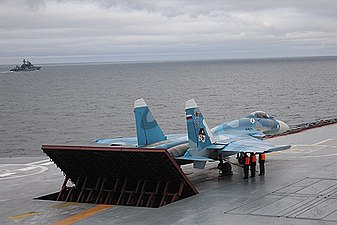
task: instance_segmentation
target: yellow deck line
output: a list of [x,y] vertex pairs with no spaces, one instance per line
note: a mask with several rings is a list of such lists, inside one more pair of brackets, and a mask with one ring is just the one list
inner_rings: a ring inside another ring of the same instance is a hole
[[96,206],[79,213],[52,224],[53,225],[67,225],[72,224],[89,217],[100,212],[112,207],[112,205],[96,205]]
[[25,218],[31,216],[41,214],[41,212],[26,212],[28,213],[24,213],[19,215],[9,217],[10,219],[17,220]]
[[52,206],[52,208],[59,209],[71,206],[74,206],[80,204],[76,202],[66,202],[64,203],[59,203],[55,205]]

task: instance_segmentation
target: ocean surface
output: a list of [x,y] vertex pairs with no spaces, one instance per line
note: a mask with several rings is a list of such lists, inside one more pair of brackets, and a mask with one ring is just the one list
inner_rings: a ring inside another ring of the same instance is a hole
[[[165,133],[185,133],[185,122],[184,107],[185,101],[194,98],[207,120],[208,124],[212,127],[222,122],[238,118],[257,110],[261,110],[291,125],[314,121],[319,119],[337,117],[337,57],[313,57],[307,58],[238,60],[227,60],[175,62],[89,64],[66,64],[42,65],[41,71],[31,72],[5,72],[15,66],[0,66],[0,157],[33,156],[42,156],[41,144],[91,144],[93,139],[135,135],[135,125],[133,111],[134,101],[139,98],[145,99]],[[38,62],[33,62],[38,66]]]

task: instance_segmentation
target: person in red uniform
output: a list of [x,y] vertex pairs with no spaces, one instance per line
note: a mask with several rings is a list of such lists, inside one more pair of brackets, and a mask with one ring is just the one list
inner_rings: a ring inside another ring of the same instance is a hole
[[249,170],[250,162],[250,157],[248,157],[248,156],[245,152],[243,160],[244,162],[244,167],[243,165],[244,169],[244,178],[242,179],[248,179]]
[[250,153],[250,164],[251,174],[251,178],[255,177],[256,167],[256,155],[254,153]]
[[265,164],[264,166],[265,162],[265,153],[260,153],[259,156],[259,165],[260,171],[259,176],[264,175],[265,173]]

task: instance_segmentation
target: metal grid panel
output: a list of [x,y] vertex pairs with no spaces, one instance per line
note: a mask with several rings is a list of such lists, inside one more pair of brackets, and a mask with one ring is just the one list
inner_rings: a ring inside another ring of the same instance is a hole
[[[110,147],[68,146],[59,146],[43,145],[42,149],[64,173],[66,177],[61,189],[57,195],[50,195],[48,199],[56,198],[54,200],[123,205],[128,205],[152,207],[159,207],[190,196],[198,193],[173,158],[169,155],[165,149],[130,148]],[[75,185],[72,187],[65,186],[69,178]]]

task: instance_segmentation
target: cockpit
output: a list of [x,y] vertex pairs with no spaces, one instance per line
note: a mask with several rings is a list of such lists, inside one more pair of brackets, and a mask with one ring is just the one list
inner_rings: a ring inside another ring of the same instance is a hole
[[261,111],[257,111],[250,114],[250,115],[254,117],[266,119],[269,119],[270,118],[265,112]]

